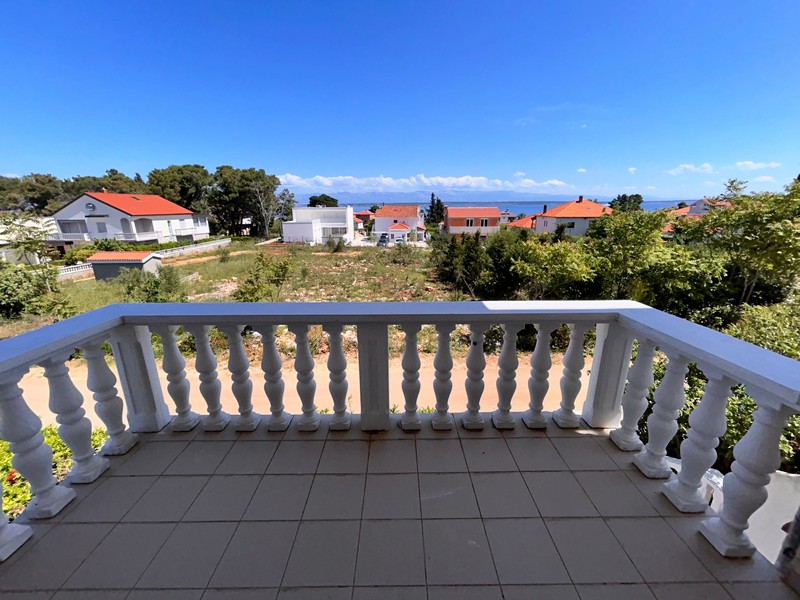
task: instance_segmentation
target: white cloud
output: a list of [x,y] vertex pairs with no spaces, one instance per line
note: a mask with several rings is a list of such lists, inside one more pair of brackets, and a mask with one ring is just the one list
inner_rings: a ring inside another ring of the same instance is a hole
[[279,176],[282,185],[296,189],[315,191],[389,192],[424,191],[434,189],[489,191],[525,191],[538,190],[545,191],[557,188],[570,188],[575,187],[557,179],[551,179],[540,181],[525,177],[520,173],[515,174],[517,178],[513,181],[468,175],[453,177],[435,176],[429,177],[423,174],[405,178],[395,178],[383,176],[364,177],[342,176],[316,176],[308,178],[289,173]]
[[523,172],[519,171],[514,173],[514,177],[516,178],[520,178],[525,177],[526,174]]
[[631,174],[635,174],[637,172],[637,168],[635,167],[630,167],[626,170]]
[[578,168],[577,171],[579,173],[586,173],[587,171],[587,169],[583,168]]
[[13,173],[3,173],[5,174],[0,174],[0,176],[8,178],[20,178],[21,176],[17,174]]
[[676,167],[665,172],[671,175],[678,175],[689,172],[694,173],[713,173],[714,171],[712,165],[708,163],[704,163],[698,166],[691,164],[683,163]]
[[751,180],[754,182],[773,182],[776,180],[771,176],[760,176],[753,179]]
[[657,187],[655,186],[649,185],[644,187],[645,190],[649,190],[652,191],[657,189]]
[[754,170],[772,168],[777,168],[781,166],[781,163],[777,162],[764,162],[744,161],[740,161],[735,163],[736,167],[742,170]]

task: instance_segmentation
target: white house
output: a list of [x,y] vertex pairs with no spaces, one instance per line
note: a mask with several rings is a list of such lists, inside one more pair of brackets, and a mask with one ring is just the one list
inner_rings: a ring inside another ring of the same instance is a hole
[[324,244],[329,239],[336,241],[342,240],[346,243],[352,243],[354,238],[354,223],[353,210],[351,206],[344,207],[301,207],[293,209],[293,220],[282,223],[282,235],[284,243],[299,242],[314,244]]
[[379,237],[385,233],[391,241],[402,239],[409,242],[412,232],[416,232],[417,239],[421,241],[426,239],[426,231],[419,205],[385,205],[376,211],[375,215],[373,231]]
[[52,215],[58,227],[53,242],[90,241],[96,239],[115,239],[123,241],[159,243],[188,240],[195,241],[209,237],[209,226],[206,217],[156,195],[97,192],[87,192]]
[[613,210],[596,202],[581,197],[568,203],[560,205],[535,216],[535,230],[537,234],[548,233],[554,233],[557,227],[562,224],[566,225],[566,234],[575,236],[585,235],[591,222],[601,217],[605,214],[611,214]]

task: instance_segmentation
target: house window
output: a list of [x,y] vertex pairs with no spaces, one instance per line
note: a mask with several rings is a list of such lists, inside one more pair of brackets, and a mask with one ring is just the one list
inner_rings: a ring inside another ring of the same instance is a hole
[[488,222],[488,218],[483,218],[481,219],[480,220],[480,227],[488,227],[489,223]]
[[470,218],[466,218],[468,219],[465,219],[465,227],[473,227],[474,225],[474,219]]
[[573,229],[575,226],[575,222],[567,222],[566,224],[566,228],[569,229]]
[[98,233],[106,233],[107,231],[107,227],[105,222],[97,222],[97,229]]
[[88,233],[88,230],[85,221],[69,220],[59,220],[58,225],[62,233],[67,234],[73,234]]
[[393,223],[396,223],[394,224],[398,223],[398,221],[396,218],[394,221],[393,219]]

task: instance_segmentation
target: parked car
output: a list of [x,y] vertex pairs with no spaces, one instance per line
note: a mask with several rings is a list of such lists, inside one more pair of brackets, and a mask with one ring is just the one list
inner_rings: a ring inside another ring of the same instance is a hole
[[378,241],[377,243],[377,247],[388,247],[388,238],[381,237]]
[[406,245],[406,240],[403,238],[399,238],[395,240],[395,245],[397,246],[402,245]]

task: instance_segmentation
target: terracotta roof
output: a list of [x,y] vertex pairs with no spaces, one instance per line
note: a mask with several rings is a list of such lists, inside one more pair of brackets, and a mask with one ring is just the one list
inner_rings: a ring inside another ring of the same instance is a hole
[[605,214],[612,214],[612,209],[590,200],[579,197],[579,199],[555,207],[541,214],[544,217],[573,218],[598,218]]
[[391,225],[388,230],[409,230],[410,228],[409,226],[403,223],[398,223]]
[[419,216],[419,205],[386,205],[374,212],[376,217],[409,217],[411,218]]
[[425,231],[427,230],[425,226],[421,225],[418,225],[417,228],[417,230],[421,231]]
[[101,192],[86,192],[87,195],[129,215],[134,216],[163,215],[190,215],[195,214],[190,210],[182,207],[158,195],[138,194],[125,194]]
[[501,215],[499,208],[495,207],[458,207],[456,208],[446,207],[446,212],[449,217],[465,217],[480,218],[495,217],[499,218]]
[[90,262],[105,262],[109,261],[116,262],[143,262],[154,253],[150,251],[100,251],[90,256],[87,260]]
[[531,229],[535,228],[536,220],[537,215],[533,214],[516,220],[507,224],[508,227],[512,227],[527,228]]
[[680,216],[686,216],[690,210],[692,206],[684,206],[686,207],[669,209],[668,211],[671,215]]

